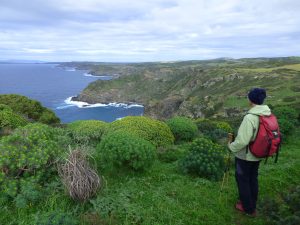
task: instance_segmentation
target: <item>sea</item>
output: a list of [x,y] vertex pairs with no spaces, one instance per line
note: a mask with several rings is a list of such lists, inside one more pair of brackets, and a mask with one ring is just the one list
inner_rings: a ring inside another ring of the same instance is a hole
[[113,78],[109,75],[105,76],[94,76],[83,70],[77,70],[74,68],[65,68],[61,67],[57,64],[0,64],[0,94],[18,94],[23,95],[40,102],[44,106],[54,111],[56,115],[60,118],[62,123],[69,123],[78,120],[100,120],[110,122],[120,119],[127,116],[136,116],[143,115],[144,107],[137,104],[128,105],[123,103],[117,103],[103,104],[100,102],[97,104],[90,104],[83,102],[72,101],[71,98],[78,95],[90,83],[98,79],[105,80],[109,80]]

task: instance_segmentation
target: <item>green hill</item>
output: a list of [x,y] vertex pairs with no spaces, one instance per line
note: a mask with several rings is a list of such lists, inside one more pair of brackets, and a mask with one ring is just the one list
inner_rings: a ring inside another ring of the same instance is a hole
[[[93,120],[75,121],[69,124],[50,123],[51,125],[42,124],[43,112],[40,103],[18,95],[1,95],[3,104],[0,105],[0,128],[9,126],[10,132],[0,133],[0,224],[41,224],[85,225],[106,224],[155,224],[159,225],[192,224],[214,225],[219,224],[299,224],[300,216],[299,198],[300,194],[299,122],[298,113],[291,107],[276,107],[273,111],[277,117],[284,137],[278,163],[274,164],[270,158],[268,164],[261,163],[259,179],[260,186],[257,218],[250,218],[233,209],[237,199],[237,191],[234,177],[233,154],[228,154],[226,143],[227,132],[236,132],[236,124],[241,122],[233,116],[234,123],[230,124],[223,120],[209,119],[200,119],[194,120],[182,117],[175,117],[164,122],[143,116],[131,116],[109,123]],[[56,118],[47,112],[45,118]],[[229,173],[224,177],[224,171]]]
[[[92,74],[99,75],[116,75],[115,79],[108,81],[103,81],[99,80],[92,83],[81,92],[77,99],[91,103],[97,103],[120,102],[129,103],[133,102],[145,105],[145,114],[155,118],[163,119],[178,115],[183,115],[193,118],[215,116],[224,116],[226,117],[242,113],[247,104],[247,92],[253,87],[262,87],[266,88],[268,93],[267,104],[276,105],[291,105],[299,109],[300,97],[300,57],[287,57],[285,58],[264,58],[242,59],[221,59],[198,61],[190,61],[162,63],[135,63],[128,64],[82,63],[77,65],[80,68],[90,69]],[[76,66],[74,62],[71,66]]]

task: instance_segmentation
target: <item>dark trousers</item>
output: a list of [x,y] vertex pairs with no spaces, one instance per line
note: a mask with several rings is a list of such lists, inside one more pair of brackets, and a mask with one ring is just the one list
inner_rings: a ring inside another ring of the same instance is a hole
[[254,212],[256,208],[256,204],[258,195],[258,178],[257,180],[258,175],[259,161],[256,162],[243,160],[238,158],[235,158],[235,168],[236,170],[235,175],[239,193],[239,198],[242,203],[245,212],[250,214]]

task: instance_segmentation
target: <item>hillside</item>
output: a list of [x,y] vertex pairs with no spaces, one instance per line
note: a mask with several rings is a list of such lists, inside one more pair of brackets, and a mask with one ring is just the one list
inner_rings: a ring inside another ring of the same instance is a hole
[[23,96],[13,95],[1,95],[0,120],[0,224],[40,225],[53,224],[71,225],[122,224],[155,224],[159,225],[176,224],[214,224],[279,224],[299,224],[300,215],[299,199],[300,195],[299,120],[299,112],[292,108],[279,106],[274,108],[273,113],[277,116],[283,138],[282,148],[276,165],[270,157],[268,164],[261,163],[259,174],[260,187],[257,218],[250,218],[233,209],[237,199],[237,192],[234,174],[234,155],[229,153],[226,146],[228,132],[237,133],[236,124],[240,124],[239,118],[234,117],[230,124],[224,120],[208,119],[193,120],[185,117],[174,117],[165,121],[157,120],[143,116],[130,116],[108,123],[97,120],[81,120],[66,124],[59,124],[50,110],[43,111],[39,103]]
[[287,57],[285,58],[269,58],[237,59],[221,59],[198,61],[193,61],[161,63],[112,64],[104,63],[82,63],[78,64],[74,63],[65,64],[65,66],[75,66],[82,69],[90,69],[92,74],[99,75],[114,75],[118,78],[108,81],[103,81],[99,80],[92,83],[82,91],[76,99],[92,103],[123,102],[133,102],[145,105],[145,114],[158,119],[170,118],[175,115],[183,115],[193,118],[215,116],[223,116],[227,117],[241,113],[247,105],[247,101],[246,97],[248,90],[254,87],[262,87],[266,88],[268,93],[267,104],[276,105],[288,104],[299,108],[300,98],[300,57]]

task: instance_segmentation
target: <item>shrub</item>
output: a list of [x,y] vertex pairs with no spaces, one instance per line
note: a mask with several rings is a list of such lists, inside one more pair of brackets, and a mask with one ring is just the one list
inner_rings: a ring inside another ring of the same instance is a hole
[[105,165],[111,164],[116,167],[122,167],[129,168],[135,170],[144,170],[150,167],[153,163],[155,159],[156,155],[155,147],[149,142],[133,134],[129,133],[125,133],[121,130],[122,131],[116,131],[107,135],[100,143],[97,147],[97,152],[98,156]]
[[56,124],[60,122],[60,121],[56,116],[54,112],[48,109],[45,109],[40,116],[38,120],[38,122],[46,124]]
[[72,137],[76,142],[81,143],[97,143],[100,141],[101,137],[107,126],[107,123],[102,121],[96,120],[81,120],[70,123],[67,127],[70,132]]
[[76,225],[80,223],[75,219],[74,215],[73,217],[70,213],[67,213],[59,211],[50,211],[52,212],[42,213],[37,213],[35,216],[35,224],[38,225]]
[[196,123],[200,132],[206,137],[210,139],[215,142],[218,142],[223,143],[223,140],[227,138],[227,133],[230,132],[234,132],[231,130],[233,130],[229,124],[229,123],[221,121],[213,121],[206,119],[199,119],[195,121],[197,122]]
[[300,187],[299,185],[291,189],[286,193],[282,194],[281,198],[276,198],[276,199],[268,197],[264,199],[260,202],[259,207],[261,214],[265,216],[266,218],[267,224],[282,225],[290,225],[288,224],[294,225],[299,224],[300,220]]
[[163,162],[167,162],[168,163],[176,161],[182,158],[186,155],[187,150],[184,147],[176,145],[172,145],[174,146],[163,147],[165,148],[159,148],[158,151],[158,159]]
[[283,196],[283,198],[285,202],[289,207],[290,211],[293,213],[300,213],[300,185],[298,185],[290,190],[287,194]]
[[112,220],[114,224],[124,224],[124,220],[129,224],[142,224],[143,220],[141,212],[142,210],[141,206],[136,204],[132,201],[136,196],[136,194],[133,194],[127,190],[123,188],[123,189],[119,191],[114,193],[110,193],[107,189],[103,191],[103,195],[99,196],[95,199],[90,201],[92,205],[93,211],[99,215],[102,220],[103,218],[102,224],[112,224]]
[[50,164],[59,153],[59,147],[56,142],[52,128],[42,124],[30,124],[24,127],[19,128],[10,136],[3,137],[0,141],[0,189],[3,194],[13,197],[15,197],[19,194],[23,195],[23,199],[19,196],[17,198],[19,202],[24,199],[34,199],[23,194],[29,189],[38,191],[41,185],[49,179],[51,173],[55,170],[49,166]]
[[278,121],[281,133],[282,133],[285,135],[286,135],[292,132],[294,129],[298,121],[297,120],[298,114],[296,110],[292,108],[285,106],[278,106],[280,107],[275,107],[274,111],[273,109],[274,116],[275,114],[278,119]]
[[228,133],[231,132],[233,132],[233,130],[229,123],[224,121],[216,121],[214,122],[217,128],[224,131]]
[[25,118],[27,118],[31,121],[42,122],[42,123],[53,124],[58,123],[61,121],[55,115],[52,111],[42,106],[40,102],[33,100],[30,99],[24,96],[13,94],[3,94],[5,95],[0,95],[0,103],[7,105],[16,113],[20,114],[21,115]]
[[54,127],[50,130],[52,131],[54,140],[60,148],[64,149],[68,149],[70,145],[74,144],[73,143],[73,139],[70,137],[69,132],[67,129],[56,127]]
[[219,180],[223,174],[225,166],[224,159],[224,152],[222,147],[214,143],[210,140],[205,138],[199,138],[194,140],[191,144],[189,148],[189,152],[186,157],[183,158],[179,163],[180,168],[184,173],[188,173],[198,175],[198,176],[212,180]]
[[196,136],[198,132],[197,126],[191,119],[183,117],[175,117],[170,119],[166,122],[167,124],[170,128],[177,142],[182,140],[185,141],[189,141],[196,137]]
[[5,110],[7,110],[12,111],[12,110],[8,105],[2,104],[0,102],[0,111]]
[[129,116],[119,120],[115,121],[110,124],[105,134],[106,135],[115,131],[121,130],[125,133],[129,133],[134,134],[144,139],[149,141],[157,147],[162,146],[166,146],[170,145],[174,143],[174,137],[168,125],[160,121],[152,119],[147,117],[141,116]]
[[0,129],[7,128],[9,128],[14,129],[18,127],[25,126],[27,123],[27,121],[21,116],[13,112],[13,110],[9,107],[5,105],[1,104],[0,105]]

